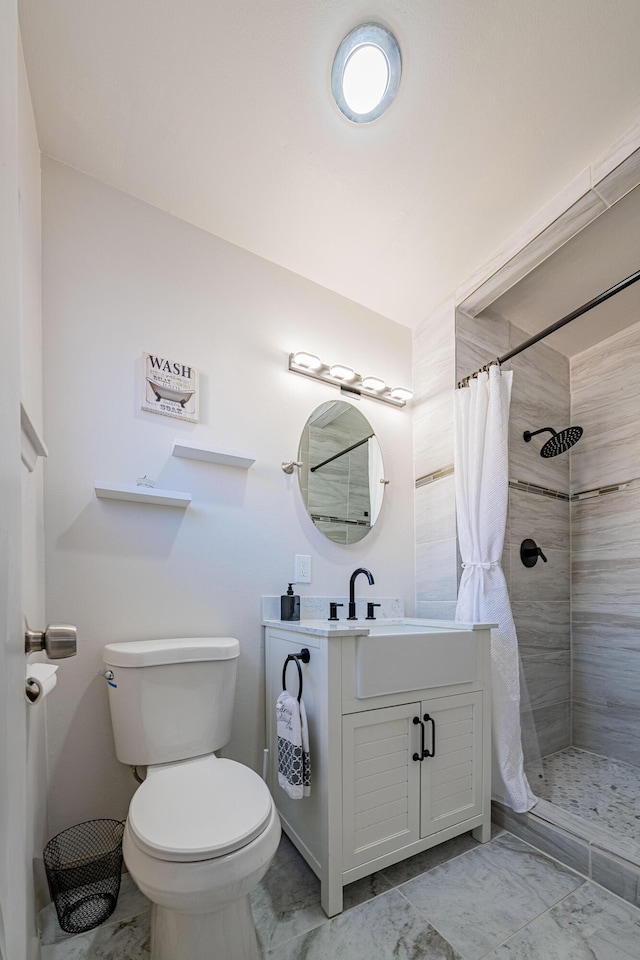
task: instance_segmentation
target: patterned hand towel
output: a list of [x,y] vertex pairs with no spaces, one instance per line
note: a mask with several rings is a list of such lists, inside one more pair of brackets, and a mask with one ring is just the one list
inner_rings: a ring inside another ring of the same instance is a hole
[[310,766],[308,730],[306,713],[303,701],[283,691],[278,698],[276,705],[278,748],[278,783],[292,799],[299,799],[310,795]]

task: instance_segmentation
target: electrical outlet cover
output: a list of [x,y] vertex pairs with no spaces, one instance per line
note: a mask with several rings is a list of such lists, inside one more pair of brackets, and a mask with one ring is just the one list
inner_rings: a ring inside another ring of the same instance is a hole
[[311,582],[311,557],[303,555],[295,555],[295,581],[298,583],[307,583]]

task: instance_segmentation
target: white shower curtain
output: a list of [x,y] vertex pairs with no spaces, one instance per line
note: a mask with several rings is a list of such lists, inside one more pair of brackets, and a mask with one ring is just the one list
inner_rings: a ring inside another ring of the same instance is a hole
[[537,803],[524,774],[519,708],[520,692],[517,638],[505,579],[500,563],[504,541],[508,500],[508,424],[512,379],[512,372],[501,372],[499,366],[493,365],[455,393],[455,478],[458,532],[463,568],[456,611],[456,621],[495,623],[500,625],[492,631],[493,767],[493,795],[517,812],[525,812]]

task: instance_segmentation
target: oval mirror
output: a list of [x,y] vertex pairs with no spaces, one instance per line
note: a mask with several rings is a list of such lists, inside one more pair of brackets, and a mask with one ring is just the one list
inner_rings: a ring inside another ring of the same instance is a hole
[[303,465],[299,470],[299,480],[302,497],[310,517],[318,529],[328,538],[337,543],[349,544],[358,542],[368,534],[378,518],[385,489],[382,456],[379,443],[369,422],[356,407],[344,401],[329,401],[319,406],[310,416],[303,430],[298,451],[298,459]]

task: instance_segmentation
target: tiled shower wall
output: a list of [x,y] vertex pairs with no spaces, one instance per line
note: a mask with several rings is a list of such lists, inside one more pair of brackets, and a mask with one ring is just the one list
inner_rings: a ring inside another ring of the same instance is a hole
[[[522,707],[526,758],[552,753],[570,743],[570,639],[569,464],[567,456],[544,460],[538,455],[545,437],[524,443],[523,430],[551,426],[557,430],[569,424],[570,404],[568,359],[541,343],[504,366],[514,370],[510,425],[510,498],[503,564],[518,633],[524,677]],[[458,311],[454,324],[452,309],[430,319],[418,330],[414,345],[416,512],[416,543],[417,611],[420,616],[450,618],[454,617],[459,573],[456,532],[453,463],[453,388],[456,381],[526,339],[527,335],[501,319],[468,318]],[[519,557],[520,542],[528,536],[536,540],[549,560],[547,565],[540,560],[534,568],[524,568]]]
[[640,329],[638,323],[574,358],[571,363],[572,421],[584,428],[584,434],[571,456],[572,488],[575,495],[612,486],[615,490],[575,500],[572,504],[573,668],[573,744],[588,750],[640,765],[640,534]]
[[457,594],[457,548],[454,486],[452,473],[453,457],[453,385],[455,381],[455,328],[453,306],[445,305],[442,310],[430,317],[417,329],[413,345],[414,366],[413,375],[414,397],[413,406],[415,490],[416,557],[416,610],[418,616],[446,619],[454,619]]

